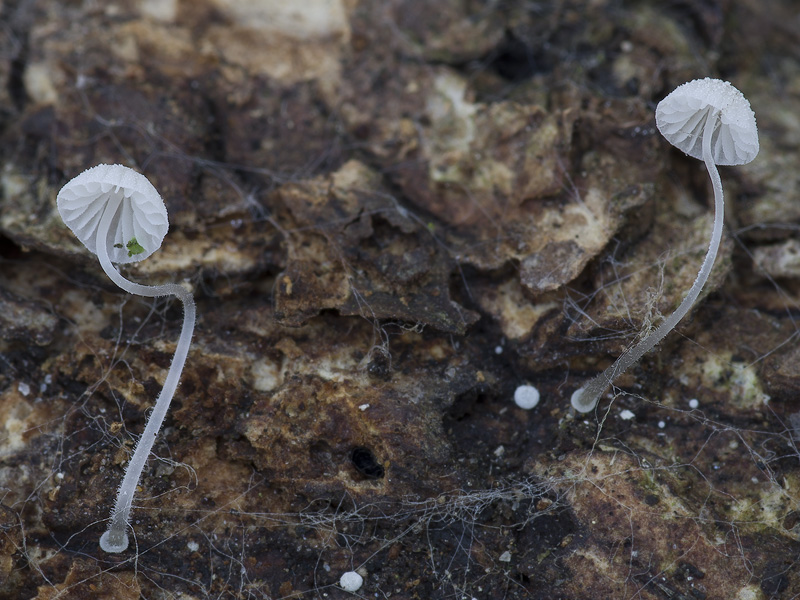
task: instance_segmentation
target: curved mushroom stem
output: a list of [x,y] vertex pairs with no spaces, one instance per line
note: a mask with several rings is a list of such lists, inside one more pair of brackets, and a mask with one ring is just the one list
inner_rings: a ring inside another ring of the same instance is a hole
[[195,302],[191,293],[178,284],[168,284],[157,286],[146,286],[129,281],[120,274],[112,264],[108,255],[108,237],[111,223],[121,203],[121,199],[116,202],[110,201],[101,218],[97,234],[96,252],[103,270],[114,283],[129,293],[147,297],[158,297],[170,295],[177,297],[183,303],[184,319],[179,340],[164,384],[146,424],[145,429],[136,446],[119,489],[108,530],[100,537],[100,546],[104,551],[114,553],[123,552],[128,546],[128,538],[126,530],[129,519],[134,493],[143,470],[177,387],[189,350],[196,318]]
[[571,398],[571,404],[578,412],[585,413],[593,410],[602,395],[618,376],[622,374],[667,335],[688,312],[699,296],[711,272],[721,240],[724,220],[724,201],[723,190],[720,175],[711,155],[711,142],[719,112],[709,108],[703,135],[703,158],[713,185],[715,201],[715,211],[712,235],[706,255],[695,281],[677,309],[668,317],[649,335],[623,354],[610,366],[584,386],[575,391]]

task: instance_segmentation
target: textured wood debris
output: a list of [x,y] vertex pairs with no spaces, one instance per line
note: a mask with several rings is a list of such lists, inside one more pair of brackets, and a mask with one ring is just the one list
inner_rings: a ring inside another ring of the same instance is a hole
[[[0,479],[0,600],[75,598],[347,598],[336,582],[348,570],[364,576],[363,597],[516,599],[595,598],[779,600],[800,596],[798,294],[800,40],[787,2],[531,2],[306,0],[147,0],[101,2],[0,1]],[[145,173],[166,200],[171,226],[161,251],[123,271],[139,283],[182,281],[197,297],[199,320],[186,370],[134,502],[131,550],[108,556],[97,546],[125,466],[166,375],[179,333],[180,307],[119,294],[57,215],[54,198],[67,179],[100,162],[122,163]],[[762,152],[754,163],[722,172],[728,208],[722,249],[703,297],[675,333],[617,382],[619,393],[582,418],[569,409],[569,395],[677,306],[697,274],[711,227],[710,191],[703,165],[670,148],[654,129],[654,105],[679,83],[705,75],[729,79],[749,97],[758,118]],[[537,386],[543,401],[529,412],[513,404],[514,390],[523,383]]]

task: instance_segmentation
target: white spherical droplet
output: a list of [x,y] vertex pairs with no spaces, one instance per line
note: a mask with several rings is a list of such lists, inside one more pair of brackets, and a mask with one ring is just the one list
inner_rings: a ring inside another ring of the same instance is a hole
[[339,583],[343,590],[349,592],[354,592],[361,588],[363,581],[363,577],[358,573],[354,571],[350,571],[343,574],[340,579]]
[[528,385],[521,385],[515,390],[514,397],[515,402],[521,409],[529,410],[538,405],[540,398],[540,393],[534,386]]

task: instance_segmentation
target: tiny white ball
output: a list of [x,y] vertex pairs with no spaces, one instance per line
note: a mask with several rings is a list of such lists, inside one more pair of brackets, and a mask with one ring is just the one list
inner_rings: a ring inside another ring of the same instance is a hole
[[538,405],[540,398],[540,393],[534,386],[528,385],[521,385],[514,391],[514,401],[521,409],[529,410]]
[[343,590],[349,592],[354,592],[361,588],[363,581],[363,577],[358,573],[354,571],[350,571],[343,574],[340,579],[339,583]]
[[634,418],[635,414],[631,411],[627,409],[626,409],[620,412],[620,418],[623,420],[630,420]]
[[689,406],[691,409],[695,409],[698,408],[699,404],[699,401],[695,398],[689,400]]

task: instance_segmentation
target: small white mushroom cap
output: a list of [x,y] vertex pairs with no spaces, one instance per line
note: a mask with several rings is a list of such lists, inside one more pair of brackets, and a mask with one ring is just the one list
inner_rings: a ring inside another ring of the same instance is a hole
[[97,230],[101,217],[107,207],[116,212],[111,224],[107,253],[112,262],[122,264],[143,260],[159,249],[168,230],[168,219],[165,204],[156,189],[145,176],[125,166],[100,164],[81,173],[66,184],[57,195],[57,207],[63,220],[76,236],[92,253],[97,254]]
[[343,590],[350,592],[355,592],[360,589],[363,583],[363,577],[358,573],[354,571],[350,571],[343,574],[340,578],[339,583]]
[[664,137],[672,144],[693,158],[703,160],[703,133],[710,111],[717,114],[712,121],[715,128],[711,140],[712,159],[716,165],[739,165],[751,162],[759,152],[759,144],[755,116],[748,101],[740,91],[728,82],[716,79],[707,78],[690,81],[679,86],[659,103],[656,109],[656,125]]
[[540,400],[540,394],[537,388],[531,385],[522,385],[517,387],[514,393],[514,400],[517,406],[525,410],[529,410],[537,406]]

